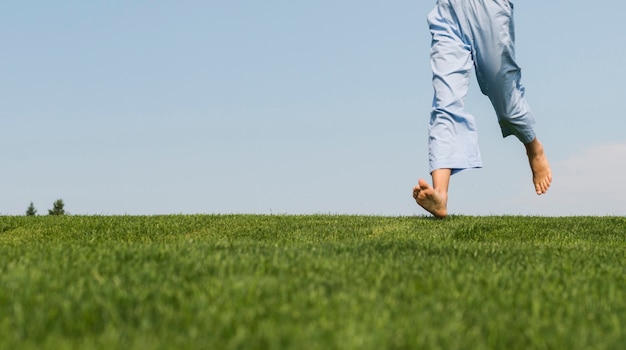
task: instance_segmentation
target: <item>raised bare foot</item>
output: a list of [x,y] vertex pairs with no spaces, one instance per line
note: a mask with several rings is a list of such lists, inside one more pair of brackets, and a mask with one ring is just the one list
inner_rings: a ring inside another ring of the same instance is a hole
[[439,218],[445,218],[447,215],[447,194],[442,194],[429,185],[425,180],[419,178],[418,185],[413,188],[413,196],[417,203],[419,205],[427,211]]
[[539,140],[535,138],[532,142],[525,145],[530,165],[533,175],[533,181],[536,193],[539,195],[546,193],[548,190],[552,181],[552,175],[548,160],[543,148]]

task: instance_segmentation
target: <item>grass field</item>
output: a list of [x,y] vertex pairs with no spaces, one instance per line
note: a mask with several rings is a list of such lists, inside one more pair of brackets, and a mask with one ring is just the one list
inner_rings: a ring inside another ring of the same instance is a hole
[[197,215],[139,217],[123,216],[0,217],[0,349],[188,349],[386,349],[624,349],[626,345],[626,217],[451,217],[443,221],[421,217]]

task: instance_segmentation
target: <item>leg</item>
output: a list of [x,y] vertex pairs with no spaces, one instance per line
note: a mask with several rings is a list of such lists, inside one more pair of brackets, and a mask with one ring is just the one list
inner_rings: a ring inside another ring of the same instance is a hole
[[476,43],[474,52],[477,76],[482,92],[490,98],[500,124],[503,136],[515,135],[525,146],[533,175],[533,181],[536,193],[541,194],[545,193],[548,189],[552,180],[550,166],[541,144],[535,136],[534,127],[534,118],[525,98],[525,90],[521,82],[521,69],[516,62],[515,58],[513,4],[508,0],[484,1],[480,11],[473,11],[470,23],[476,23],[479,27],[471,28]]
[[435,216],[441,218],[445,218],[447,214],[448,186],[451,175],[451,169],[438,169],[432,172],[433,188],[424,179],[419,179],[418,184],[413,190],[413,197],[420,206]]
[[452,174],[467,168],[477,168],[482,166],[477,139],[477,132],[474,118],[464,110],[464,100],[468,92],[470,72],[473,67],[471,51],[459,32],[459,25],[448,2],[440,1],[428,17],[429,28],[432,36],[431,51],[431,66],[433,73],[434,96],[429,131],[429,165],[433,183],[432,187],[421,178],[413,190],[413,196],[417,204],[436,217],[443,218],[447,217],[448,185]]

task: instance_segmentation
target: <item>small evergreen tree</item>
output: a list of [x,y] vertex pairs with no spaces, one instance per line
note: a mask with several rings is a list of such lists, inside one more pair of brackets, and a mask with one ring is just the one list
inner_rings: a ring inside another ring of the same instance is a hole
[[64,204],[62,199],[57,199],[53,204],[53,209],[48,210],[48,214],[51,215],[65,215]]
[[33,202],[30,202],[30,204],[27,209],[26,212],[26,216],[35,216],[37,212],[36,208],[34,206]]

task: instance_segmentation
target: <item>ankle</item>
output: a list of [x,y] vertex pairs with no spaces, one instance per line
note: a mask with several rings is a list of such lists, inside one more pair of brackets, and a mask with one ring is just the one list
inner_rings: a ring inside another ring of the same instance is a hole
[[448,196],[447,187],[446,189],[438,188],[434,188],[434,190],[438,195],[441,199],[442,201],[447,202]]
[[526,144],[524,144],[526,149],[526,152],[529,157],[534,157],[541,156],[544,152],[543,146],[542,145],[536,137],[534,140]]

